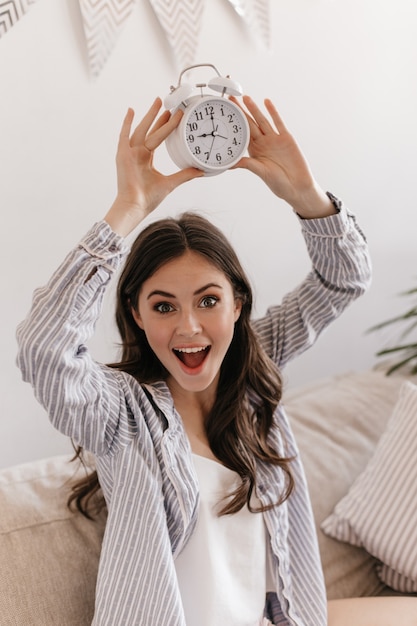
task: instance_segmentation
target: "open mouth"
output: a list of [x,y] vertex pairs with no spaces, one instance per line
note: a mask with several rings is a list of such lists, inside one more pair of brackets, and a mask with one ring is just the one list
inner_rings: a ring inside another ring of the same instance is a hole
[[203,347],[178,348],[173,349],[175,356],[187,367],[193,369],[199,367],[203,363],[209,352],[211,347],[210,345]]

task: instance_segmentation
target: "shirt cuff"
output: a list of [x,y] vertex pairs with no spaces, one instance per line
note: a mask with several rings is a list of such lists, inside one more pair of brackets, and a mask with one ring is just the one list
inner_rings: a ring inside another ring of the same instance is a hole
[[102,221],[95,223],[82,239],[78,245],[94,258],[99,259],[110,265],[118,265],[121,258],[127,254],[129,247],[123,237],[115,233],[103,219]]
[[325,237],[341,237],[351,228],[350,223],[353,216],[348,211],[342,201],[329,192],[326,192],[332,203],[338,212],[336,214],[325,217],[315,218],[306,220],[298,216],[301,227],[304,232],[314,236]]

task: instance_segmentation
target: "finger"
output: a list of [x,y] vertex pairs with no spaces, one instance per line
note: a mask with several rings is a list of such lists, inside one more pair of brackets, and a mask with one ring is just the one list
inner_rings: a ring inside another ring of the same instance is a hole
[[191,168],[186,168],[167,176],[166,178],[169,182],[172,190],[184,183],[196,178],[203,177],[205,172],[197,168],[189,167]]
[[130,107],[127,112],[123,121],[119,136],[119,146],[129,140],[131,129],[132,124],[134,116],[134,111]]
[[183,110],[179,110],[170,116],[168,112],[168,119],[164,123],[162,119],[159,121],[162,123],[156,123],[154,127],[147,137],[146,140],[146,146],[148,150],[152,151],[156,149],[170,134],[178,125],[183,115]]
[[132,144],[143,144],[145,140],[146,136],[154,121],[161,107],[162,103],[160,97],[156,98],[151,106],[139,124],[136,128],[132,136],[131,140]]
[[255,102],[248,96],[244,96],[243,100],[246,106],[253,117],[258,127],[263,134],[267,134],[275,131],[267,118],[262,112]]
[[169,110],[165,110],[158,118],[153,125],[150,132],[154,132],[154,131],[159,129],[162,126],[169,120],[171,115]]
[[250,129],[250,134],[251,138],[256,140],[258,137],[262,135],[261,131],[259,130],[258,125],[253,118],[248,113],[241,105],[239,101],[233,96],[232,97],[231,95],[229,99],[233,101],[242,111],[245,115],[249,125]]
[[266,108],[272,119],[276,128],[281,135],[284,132],[288,132],[288,131],[283,120],[278,112],[276,108],[270,99],[265,99],[264,103]]
[[255,174],[260,175],[262,170],[262,166],[254,159],[249,157],[243,157],[230,169],[245,169],[250,171]]

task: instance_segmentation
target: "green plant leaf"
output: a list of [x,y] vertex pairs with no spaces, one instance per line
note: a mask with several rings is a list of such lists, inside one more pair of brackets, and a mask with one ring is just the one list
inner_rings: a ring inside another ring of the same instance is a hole
[[[411,366],[411,374],[417,373],[417,343],[405,343],[404,340],[409,337],[414,340],[416,334],[417,324],[417,306],[414,305],[403,313],[383,322],[377,324],[370,328],[367,332],[373,332],[378,331],[395,324],[400,327],[398,332],[397,345],[392,346],[381,350],[376,353],[376,357],[397,356],[398,360],[388,365],[387,375],[391,374],[406,365]],[[417,293],[417,287],[414,287],[400,294],[402,296],[415,296]]]

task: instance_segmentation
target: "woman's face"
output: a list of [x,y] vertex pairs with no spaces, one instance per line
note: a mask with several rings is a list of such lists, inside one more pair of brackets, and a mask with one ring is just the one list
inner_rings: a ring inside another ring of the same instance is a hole
[[233,337],[235,323],[239,317],[241,309],[240,300],[235,299],[232,286],[225,274],[198,253],[187,251],[184,255],[167,263],[161,267],[142,285],[136,311],[132,310],[136,323],[145,333],[150,346],[169,374],[167,382],[179,386],[184,392],[200,392],[215,388],[217,384],[220,367]]

